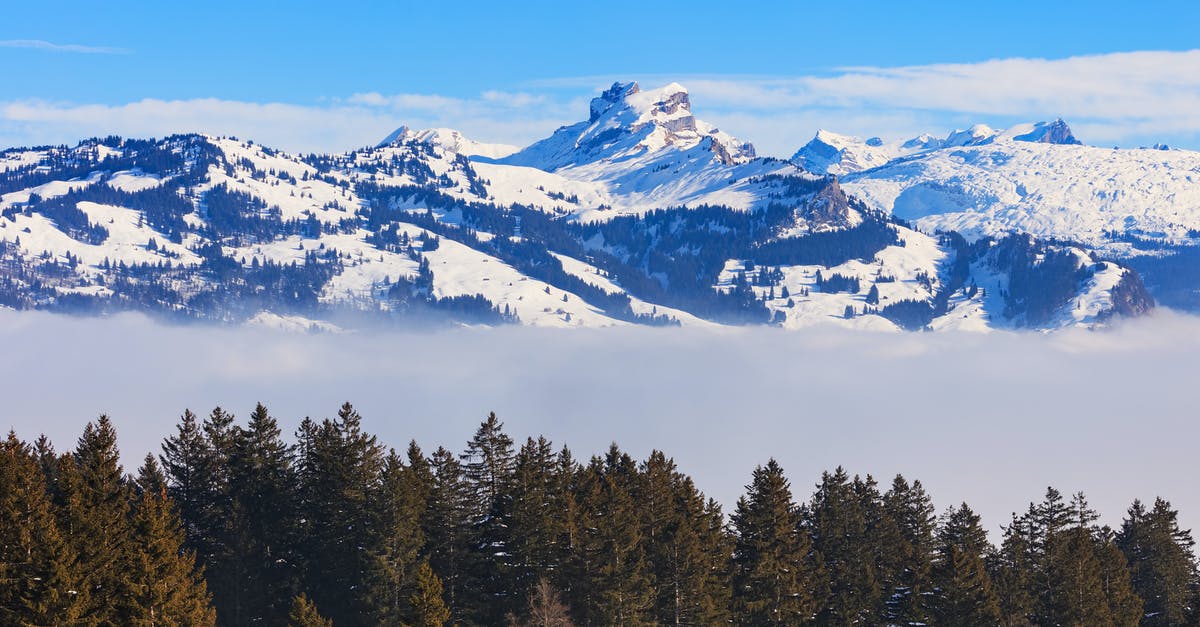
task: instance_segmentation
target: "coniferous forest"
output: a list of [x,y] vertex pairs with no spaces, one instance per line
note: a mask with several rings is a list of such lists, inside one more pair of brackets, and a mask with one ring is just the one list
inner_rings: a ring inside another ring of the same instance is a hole
[[397,453],[363,430],[359,414],[347,403],[333,419],[303,421],[290,439],[261,404],[241,423],[219,407],[203,418],[185,412],[157,455],[149,455],[133,475],[122,470],[115,427],[105,416],[87,425],[74,448],[59,454],[45,437],[27,443],[11,432],[0,446],[0,625],[809,625],[1197,625],[1197,570],[1192,539],[1168,501],[1133,502],[1117,529],[1101,526],[1083,494],[1065,496],[1052,488],[1007,524],[993,545],[978,515],[965,502],[938,511],[920,483],[897,476],[885,485],[838,468],[820,476],[813,492],[805,498],[773,459],[753,470],[745,491],[728,516],[660,451],[638,461],[616,447],[585,460],[543,438],[514,442],[494,414],[487,416],[460,454],[441,447],[427,453],[414,442]]

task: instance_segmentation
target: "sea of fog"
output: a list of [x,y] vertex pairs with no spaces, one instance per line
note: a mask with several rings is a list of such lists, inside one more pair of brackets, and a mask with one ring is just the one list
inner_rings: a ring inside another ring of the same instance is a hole
[[669,329],[548,330],[515,328],[307,335],[264,330],[162,325],[137,316],[90,319],[0,311],[0,429],[12,428],[26,440],[45,432],[61,451],[72,448],[85,422],[106,412],[117,426],[125,465],[131,470],[170,433],[185,407],[202,416],[218,405],[242,418],[261,400],[289,434],[304,416],[329,417],[350,400],[364,417],[365,428],[400,450],[413,438],[428,452],[442,445],[459,452],[488,411],[495,411],[516,441],[542,434],[585,459],[615,442],[641,460],[654,448],[664,450],[707,493],[731,509],[755,466],[774,456],[788,472],[797,499],[807,499],[821,472],[842,465],[852,473],[873,474],[885,488],[896,472],[925,483],[940,511],[965,499],[994,531],[1052,485],[1067,494],[1083,490],[1108,523],[1116,525],[1132,499],[1164,496],[1181,509],[1184,524],[1199,522],[1200,427],[1194,403],[1200,386],[1200,319],[1164,313],[1101,331],[971,334],[879,334],[822,328],[799,332],[764,329],[691,330]]

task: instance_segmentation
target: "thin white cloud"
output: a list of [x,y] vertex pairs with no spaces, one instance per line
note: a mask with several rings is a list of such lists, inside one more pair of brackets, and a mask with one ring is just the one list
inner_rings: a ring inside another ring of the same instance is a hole
[[173,101],[145,100],[121,105],[68,104],[33,101],[0,102],[0,145],[71,143],[83,137],[113,133],[141,136],[193,131],[242,136],[293,151],[339,151],[370,144],[402,124],[415,128],[442,126],[456,128],[476,140],[524,145],[549,134],[559,125],[586,118],[588,99],[616,80],[638,79],[648,87],[678,80],[689,87],[696,115],[756,144],[761,154],[789,156],[820,128],[856,135],[901,139],[923,132],[941,134],[979,122],[999,126],[1063,116],[1085,142],[1101,145],[1147,145],[1161,141],[1183,147],[1200,148],[1200,50],[1178,52],[1147,51],[1073,57],[1057,60],[1014,58],[972,63],[893,67],[848,67],[817,75],[787,77],[690,75],[594,76],[529,82],[516,91],[487,90],[472,98],[422,93],[360,93],[307,105],[207,99]]
[[161,136],[184,132],[196,132],[243,137],[293,152],[338,152],[375,143],[402,124],[415,128],[450,126],[480,140],[521,144],[564,122],[547,107],[537,106],[535,96],[489,93],[475,99],[451,98],[437,95],[405,94],[399,95],[359,94],[323,105],[303,105],[284,103],[257,103],[218,99],[161,100],[149,99],[118,105],[60,103],[35,100],[0,102],[0,146],[39,145],[49,143],[73,143],[82,138],[112,134],[137,137]]
[[616,80],[638,79],[648,86],[677,80],[688,86],[697,114],[759,144],[760,151],[772,154],[789,154],[820,128],[861,135],[900,139],[922,131],[937,133],[978,122],[1000,125],[1062,116],[1077,127],[1084,140],[1095,143],[1200,140],[1200,50],[1182,51],[1143,51],[1070,57],[1063,59],[1010,58],[971,63],[891,67],[845,67],[826,74],[788,77],[692,75],[595,76],[530,82],[530,88],[561,89],[601,88]]
[[78,44],[58,44],[43,40],[13,39],[15,40],[0,40],[0,47],[42,50],[46,51],[91,54],[127,54],[132,51],[124,48],[82,45]]

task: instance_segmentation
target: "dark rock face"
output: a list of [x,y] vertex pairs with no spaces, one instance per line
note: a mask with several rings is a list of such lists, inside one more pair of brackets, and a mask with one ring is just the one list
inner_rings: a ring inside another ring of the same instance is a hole
[[1048,124],[1040,124],[1030,133],[1013,138],[1018,141],[1064,145],[1082,145],[1082,142],[1077,139],[1068,125],[1063,119],[1059,118]]
[[1140,276],[1133,269],[1128,269],[1117,284],[1111,291],[1112,307],[1103,313],[1102,318],[1110,318],[1114,316],[1131,318],[1148,314],[1155,306],[1155,301],[1146,289]]
[[603,92],[599,97],[592,99],[590,106],[590,114],[589,121],[594,122],[605,112],[615,104],[622,102],[626,97],[640,92],[640,87],[637,82],[624,83],[618,82],[614,82],[612,86]]
[[813,227],[838,228],[845,228],[850,226],[850,206],[848,198],[840,186],[836,178],[830,178],[828,184],[814,196],[806,209],[804,217]]

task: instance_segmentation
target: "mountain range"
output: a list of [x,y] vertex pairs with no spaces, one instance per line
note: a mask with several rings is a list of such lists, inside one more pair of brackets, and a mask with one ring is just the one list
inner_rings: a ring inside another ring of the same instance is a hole
[[372,146],[340,154],[290,154],[243,139],[185,133],[161,139],[91,138],[74,145],[13,148],[0,152],[0,307],[94,314],[133,310],[167,318],[329,330],[375,324],[522,324],[554,326],[769,324],[791,329],[824,323],[871,329],[1044,329],[1102,325],[1115,316],[1141,316],[1158,303],[1191,312],[1200,308],[1200,153],[1180,150],[1099,148],[1083,145],[1062,119],[999,130],[980,125],[939,138],[928,134],[897,143],[820,131],[788,160],[759,156],[751,144],[694,117],[687,89],[675,83],[645,91],[636,83],[616,83],[591,101],[586,117],[526,147],[481,143],[451,129],[399,130]]

